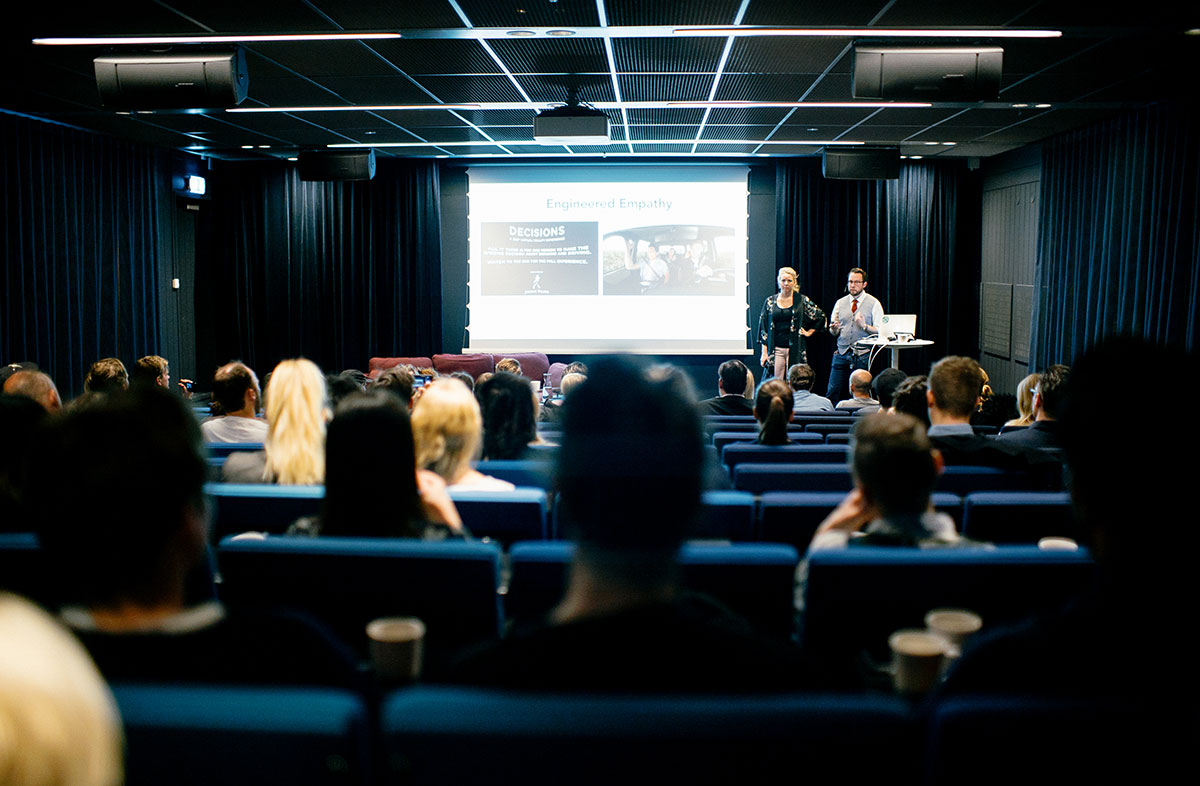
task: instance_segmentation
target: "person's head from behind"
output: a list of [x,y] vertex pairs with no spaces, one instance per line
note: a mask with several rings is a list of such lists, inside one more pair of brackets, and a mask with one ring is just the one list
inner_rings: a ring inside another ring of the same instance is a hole
[[871,392],[874,398],[879,401],[882,408],[886,409],[892,407],[892,400],[895,390],[906,377],[903,371],[896,368],[887,368],[880,372],[871,382]]
[[208,472],[196,419],[177,397],[154,386],[106,396],[90,407],[74,410],[49,424],[40,447],[29,500],[47,561],[78,601],[88,607],[115,609],[128,605],[148,608],[181,606],[187,573],[205,558],[207,515],[203,486]]
[[661,363],[653,365],[646,369],[645,374],[650,383],[666,385],[678,400],[686,402],[688,406],[695,406],[698,399],[691,377],[678,366],[670,363]]
[[4,786],[118,786],[122,781],[122,745],[121,722],[113,697],[83,647],[51,617],[32,604],[11,594],[0,593],[0,684],[0,783]]
[[407,407],[411,407],[414,387],[414,375],[410,369],[403,366],[397,366],[385,370],[378,376],[371,387],[372,391],[381,390],[395,396]]
[[43,372],[22,370],[13,374],[4,382],[2,391],[7,394],[21,396],[32,400],[40,405],[46,412],[56,412],[62,409],[62,402],[56,386],[51,378]]
[[109,393],[128,388],[128,376],[125,366],[118,358],[105,358],[94,362],[85,378],[84,385],[85,392]]
[[513,358],[503,358],[495,364],[495,372],[506,372],[518,375],[522,375],[522,367],[519,361]]
[[870,397],[872,376],[870,372],[864,369],[856,369],[849,375],[849,390],[852,396],[857,397]]
[[321,519],[321,534],[334,536],[419,537],[420,510],[416,482],[413,437],[407,408],[395,397],[383,392],[352,395],[344,400],[328,427],[325,446],[325,495]]
[[475,378],[468,372],[460,370],[449,373],[448,377],[459,381],[473,392],[475,384]]
[[929,375],[927,400],[933,422],[946,421],[967,422],[980,403],[984,384],[984,375],[978,363],[971,358],[963,356],[948,356],[936,362],[932,367]]
[[760,434],[759,441],[764,444],[780,445],[788,442],[787,425],[792,419],[794,400],[791,386],[780,379],[770,379],[759,386],[755,399],[754,414],[760,425]]
[[722,395],[744,395],[748,370],[742,361],[734,359],[722,363],[718,369],[719,390]]
[[284,485],[321,484],[324,479],[324,440],[328,413],[325,377],[315,363],[303,358],[280,361],[272,373],[266,393],[266,414],[268,422],[268,433],[265,441],[266,461],[265,479]]
[[1057,420],[1061,418],[1066,398],[1066,393],[1071,369],[1067,365],[1057,364],[1049,366],[1042,374],[1035,388],[1034,403],[1037,417],[1049,420]]
[[218,407],[221,414],[229,415],[235,413],[253,417],[260,411],[262,395],[257,377],[253,370],[240,361],[231,361],[218,369],[214,375],[213,386],[213,401]]
[[573,361],[564,368],[563,374],[577,373],[585,376],[589,373],[587,364],[581,361]]
[[670,381],[652,381],[633,360],[612,358],[595,362],[588,378],[564,403],[562,444],[557,455],[556,478],[563,520],[580,547],[578,557],[595,572],[623,588],[661,586],[672,581],[675,556],[699,508],[704,455],[701,424],[695,406],[680,398]]
[[920,421],[927,429],[930,425],[927,400],[928,378],[924,375],[908,376],[899,384],[893,393],[892,400],[892,411],[897,413],[910,415]]
[[1018,413],[1022,419],[1031,420],[1034,414],[1033,403],[1034,392],[1041,377],[1037,372],[1026,376],[1018,383],[1016,394]]
[[519,459],[525,452],[530,442],[536,438],[536,404],[529,380],[509,372],[500,371],[476,386],[475,394],[479,402],[483,421],[483,445],[482,458],[487,459]]
[[585,382],[587,377],[584,374],[572,372],[563,375],[560,384],[560,389],[562,396],[566,396],[569,392]]
[[856,484],[868,502],[885,518],[917,516],[928,510],[931,495],[941,469],[940,456],[933,450],[924,426],[914,418],[904,414],[877,412],[866,416],[855,427],[852,438],[852,469]]
[[343,372],[338,374],[330,374],[326,376],[326,385],[328,393],[330,407],[335,409],[342,401],[351,396],[365,392],[364,385],[359,381],[354,373]]
[[482,421],[478,403],[471,391],[455,379],[440,379],[428,385],[423,396],[413,410],[412,419],[413,436],[416,446],[417,466],[435,472],[449,484],[455,483],[468,473],[480,450]]
[[49,415],[36,401],[24,396],[2,393],[0,397],[0,434],[4,435],[3,448],[0,448],[0,531],[21,531],[29,528],[24,507],[33,459],[33,448],[41,440],[41,431]]
[[146,385],[170,388],[169,364],[165,358],[155,355],[148,355],[137,360],[131,370],[129,381],[131,385]]
[[810,365],[804,363],[792,365],[788,370],[788,383],[794,391],[811,391],[815,380],[815,371]]

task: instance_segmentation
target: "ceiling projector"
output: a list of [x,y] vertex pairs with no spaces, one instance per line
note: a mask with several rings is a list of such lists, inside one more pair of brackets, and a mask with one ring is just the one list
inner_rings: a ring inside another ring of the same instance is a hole
[[542,111],[534,117],[534,139],[541,145],[581,145],[606,144],[610,142],[609,123],[607,116],[599,110],[575,103]]

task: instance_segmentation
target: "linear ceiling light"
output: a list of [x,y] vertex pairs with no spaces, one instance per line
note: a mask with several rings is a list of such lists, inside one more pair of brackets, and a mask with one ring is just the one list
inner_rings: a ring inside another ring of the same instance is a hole
[[84,45],[172,45],[307,41],[345,41],[383,39],[396,39],[401,37],[401,33],[375,33],[364,32],[358,33],[267,34],[225,35],[210,35],[78,37],[34,38],[31,43],[38,45],[73,46]]
[[[702,145],[782,145],[805,146],[858,146],[866,144],[860,141],[810,140],[747,140],[705,139],[699,140],[692,139],[681,139],[614,140],[600,144],[622,145],[693,145],[698,143]],[[343,143],[327,144],[327,148],[410,148],[433,147],[516,146],[539,146],[543,144],[531,138],[530,140],[515,140],[493,141],[486,140],[443,142],[405,142]],[[593,146],[597,143],[576,143]]]
[[930,108],[932,104],[925,102],[877,102],[867,101],[845,102],[770,102],[748,101],[717,101],[666,101],[666,108],[712,108],[716,109],[737,108],[795,108],[799,109],[812,108],[819,109],[842,108]]
[[[484,108],[479,104],[423,104],[419,105],[375,105],[309,106],[283,107],[250,107],[228,108],[224,111],[234,113],[294,113],[317,112],[372,111],[381,111],[454,110],[472,110]],[[521,104],[521,108],[526,108],[526,104]]]
[[673,29],[674,34],[684,36],[735,36],[739,37],[756,36],[911,38],[1057,38],[1062,36],[1062,31],[1045,29],[971,29],[929,28],[925,29],[861,27],[853,28],[799,28],[777,27],[688,27]]
[[[902,108],[930,108],[932,104],[925,102],[889,102],[867,101],[841,102],[782,102],[718,101],[629,101],[625,102],[605,101],[593,102],[589,105],[599,110],[640,109],[677,109],[681,108],[712,109],[776,108],[817,109],[844,108],[853,109]],[[535,111],[553,108],[561,104],[545,102],[484,102],[482,103],[382,105],[293,106],[273,107],[247,107],[225,108],[226,113],[281,113],[346,112],[365,111],[370,112],[448,110],[481,110],[486,111],[509,110]]]

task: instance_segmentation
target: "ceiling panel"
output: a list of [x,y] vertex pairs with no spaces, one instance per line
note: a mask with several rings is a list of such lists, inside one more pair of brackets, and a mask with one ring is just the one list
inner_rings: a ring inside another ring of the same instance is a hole
[[674,0],[604,0],[609,25],[728,25],[734,23],[741,0],[694,0],[690,2],[678,2]]
[[444,103],[519,102],[524,100],[507,76],[484,75],[471,77],[447,76],[426,76],[415,77],[418,83]]
[[570,27],[595,26],[599,24],[595,4],[591,2],[571,2],[567,0],[560,2],[545,2],[541,0],[526,0],[522,2],[508,2],[498,3],[493,0],[457,0],[473,27]]
[[792,0],[754,0],[748,7],[743,23],[749,25],[786,26],[858,26],[868,24],[884,8],[890,3],[886,0],[847,0],[836,2],[796,2]]
[[710,112],[708,123],[718,125],[767,125],[774,126],[783,120],[787,115],[789,110],[784,108],[728,108],[726,109],[714,109]]
[[366,77],[326,77],[315,80],[321,85],[336,94],[348,103],[358,105],[399,104],[424,104],[431,103],[429,96],[408,78],[394,74],[389,75]]
[[634,38],[613,40],[614,61],[618,71],[631,73],[652,72],[687,73],[712,73],[716,70],[727,39],[714,37],[698,38],[679,37],[675,38]]
[[640,125],[696,125],[703,119],[704,109],[671,108],[669,109],[630,110],[628,114],[630,123]]
[[725,67],[726,72],[808,74],[820,74],[839,58],[848,44],[846,39],[742,37],[736,39]]
[[804,74],[725,74],[721,79],[715,98],[719,100],[746,101],[750,100],[767,101],[797,101],[808,91],[814,80],[815,76]]
[[875,23],[882,26],[934,27],[946,25],[948,19],[962,20],[955,24],[983,27],[1026,26],[1020,19],[1031,7],[1040,4],[1038,0],[989,0],[985,3],[975,3],[965,8],[960,0],[900,0],[889,6]]
[[705,75],[665,75],[667,76],[621,74],[618,78],[623,101],[686,101],[707,100],[712,86],[712,77]]
[[629,126],[629,139],[636,141],[659,139],[667,139],[678,140],[695,138],[699,129],[699,125],[657,125],[651,126],[633,125]]
[[295,42],[260,43],[253,45],[253,51],[282,67],[316,78],[327,76],[358,76],[395,75],[395,68],[364,44],[357,41],[325,41],[299,46]]
[[379,40],[368,42],[373,49],[402,71],[411,75],[426,74],[491,74],[502,73],[501,69],[478,41],[449,39],[405,39],[401,40]]
[[496,54],[509,70],[515,73],[552,73],[557,74],[608,73],[608,64],[602,42],[598,39],[543,38],[531,39],[495,40],[489,43]]
[[551,74],[549,75],[516,75],[517,80],[534,102],[566,103],[572,89],[576,91],[578,99],[585,103],[601,101],[608,102],[617,100],[609,74]]
[[393,0],[360,0],[351,3],[320,0],[310,0],[311,4],[331,18],[339,27],[350,30],[398,30],[408,28],[453,28],[462,27],[463,23],[446,0],[404,0],[400,2]]

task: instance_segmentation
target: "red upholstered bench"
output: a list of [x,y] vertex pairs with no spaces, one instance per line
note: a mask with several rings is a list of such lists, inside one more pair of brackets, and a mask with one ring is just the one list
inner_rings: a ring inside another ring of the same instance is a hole
[[544,374],[550,370],[550,364],[545,353],[529,352],[525,353],[487,354],[436,354],[432,357],[374,357],[369,360],[368,378],[375,379],[386,369],[403,364],[410,364],[419,368],[432,367],[440,374],[447,374],[457,371],[464,371],[476,378],[483,373],[495,371],[495,363],[504,358],[512,358],[521,363],[523,375],[532,380],[542,381]]
[[434,360],[428,357],[373,357],[369,359],[368,378],[374,380],[385,370],[400,365],[410,365],[420,368],[434,367]]

